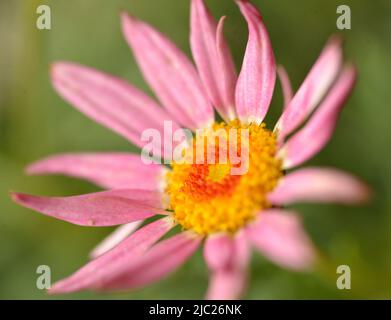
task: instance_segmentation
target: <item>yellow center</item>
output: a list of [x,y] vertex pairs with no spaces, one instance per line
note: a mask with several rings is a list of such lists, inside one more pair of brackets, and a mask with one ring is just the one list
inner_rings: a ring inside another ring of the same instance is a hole
[[[267,200],[267,194],[274,189],[278,181],[283,174],[280,160],[276,156],[276,137],[272,132],[266,129],[264,124],[242,124],[237,120],[228,123],[215,123],[211,129],[206,129],[203,133],[204,143],[200,144],[200,140],[194,138],[190,149],[193,161],[172,163],[173,170],[166,175],[167,185],[165,192],[169,197],[169,208],[172,212],[174,220],[186,230],[192,230],[199,234],[204,235],[221,232],[234,233],[256,217],[257,213],[270,206]],[[207,158],[211,150],[214,150],[215,162],[208,161],[200,162],[195,160],[195,154],[202,154]],[[215,134],[219,132],[218,137],[222,136],[221,132],[226,132],[225,139],[215,139]],[[246,168],[238,173],[232,169]],[[231,136],[230,132],[236,131],[236,136]],[[228,147],[222,147],[224,143]],[[231,158],[231,152],[235,157]]]

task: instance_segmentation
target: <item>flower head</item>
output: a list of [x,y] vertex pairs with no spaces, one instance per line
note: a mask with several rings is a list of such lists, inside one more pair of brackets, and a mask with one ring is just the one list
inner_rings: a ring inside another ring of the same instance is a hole
[[[30,174],[64,174],[89,180],[103,187],[106,191],[86,195],[66,197],[43,197],[17,193],[11,195],[19,204],[65,221],[84,226],[122,226],[93,251],[92,260],[74,274],[52,286],[51,293],[63,293],[86,289],[119,290],[140,287],[161,279],[185,262],[203,242],[205,260],[211,274],[207,297],[213,299],[237,299],[245,288],[251,246],[256,248],[272,261],[284,267],[296,270],[309,270],[316,259],[314,246],[305,233],[297,214],[284,209],[285,205],[299,201],[357,203],[367,200],[369,192],[366,186],[348,174],[330,168],[307,168],[287,173],[288,169],[297,167],[320,151],[331,138],[340,112],[354,85],[356,73],[351,64],[343,65],[340,38],[331,38],[300,87],[294,95],[284,68],[277,66],[267,30],[258,11],[248,0],[235,0],[248,24],[249,36],[241,71],[238,75],[223,34],[224,17],[217,24],[202,0],[191,0],[191,46],[196,67],[171,41],[151,26],[125,13],[121,16],[124,35],[135,56],[145,79],[154,91],[161,105],[125,81],[90,68],[67,62],[55,63],[51,70],[52,82],[58,93],[82,112],[141,147],[145,144],[141,133],[152,128],[165,137],[163,142],[173,143],[173,139],[164,134],[164,123],[171,120],[173,130],[180,132],[187,128],[201,131],[201,139],[187,140],[183,151],[191,161],[182,162],[172,158],[172,151],[155,144],[154,149],[158,156],[171,160],[169,168],[159,164],[146,164],[140,156],[123,153],[94,153],[57,155],[34,163],[27,169]],[[281,79],[285,101],[284,110],[274,129],[270,130],[263,121],[272,99],[277,73]],[[160,239],[177,224],[183,231],[165,240]],[[215,161],[197,162],[196,153],[209,157],[212,153]],[[164,216],[140,227],[142,221],[155,215]],[[224,121],[218,123],[214,118],[214,107]],[[237,134],[234,138],[229,134],[233,131]]]

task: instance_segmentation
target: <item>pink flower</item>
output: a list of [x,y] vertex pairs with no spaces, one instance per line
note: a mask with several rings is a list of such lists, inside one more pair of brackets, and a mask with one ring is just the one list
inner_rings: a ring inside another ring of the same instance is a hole
[[[50,289],[50,293],[66,293],[85,289],[118,290],[143,287],[164,277],[179,267],[204,243],[204,257],[210,272],[210,282],[207,294],[208,299],[236,299],[245,290],[251,246],[255,248],[276,264],[295,270],[310,270],[316,258],[314,246],[306,234],[296,213],[283,209],[285,205],[299,201],[332,202],[351,204],[367,201],[369,188],[348,174],[329,168],[305,168],[286,174],[286,170],[297,167],[320,151],[330,139],[343,106],[354,85],[356,73],[351,64],[344,65],[339,38],[331,38],[294,96],[286,71],[281,67],[277,68],[268,33],[258,11],[249,1],[235,0],[248,24],[249,36],[241,71],[238,77],[223,32],[224,17],[216,24],[202,0],[192,0],[190,41],[196,67],[174,44],[148,24],[126,14],[122,14],[123,31],[145,78],[163,107],[136,88],[122,80],[87,67],[65,62],[56,63],[51,70],[53,85],[60,95],[88,116],[142,147],[141,132],[152,127],[163,133],[164,120],[171,120],[175,129],[186,127],[192,129],[238,128],[250,130],[249,171],[242,176],[232,176],[220,166],[172,163],[171,167],[144,164],[139,155],[121,153],[56,155],[33,164],[26,170],[31,174],[62,174],[87,179],[109,190],[92,194],[67,197],[44,197],[15,193],[11,196],[17,203],[47,215],[82,226],[122,226],[93,251],[91,261],[71,276],[57,283]],[[280,78],[285,98],[284,110],[273,131],[269,131],[262,122],[268,110],[273,94],[277,72]],[[164,240],[160,239],[178,223],[184,231]],[[140,228],[141,221],[156,215],[165,216]],[[214,106],[226,123],[214,123]]]

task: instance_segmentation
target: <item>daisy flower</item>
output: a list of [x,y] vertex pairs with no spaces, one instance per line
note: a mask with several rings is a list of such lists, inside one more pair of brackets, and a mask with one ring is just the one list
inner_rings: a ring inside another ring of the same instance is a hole
[[[51,69],[53,86],[62,97],[90,118],[114,131],[141,148],[146,144],[141,135],[152,127],[164,137],[164,123],[171,120],[173,130],[201,130],[206,137],[220,130],[248,131],[248,170],[242,175],[231,175],[232,164],[208,164],[171,162],[169,166],[154,163],[146,165],[141,156],[123,153],[93,153],[56,155],[34,163],[26,170],[31,174],[63,174],[89,180],[103,187],[105,191],[84,195],[64,197],[46,197],[15,193],[11,195],[17,203],[52,217],[83,226],[121,226],[93,251],[91,261],[71,276],[54,284],[49,293],[65,293],[88,289],[97,290],[122,290],[143,287],[168,275],[188,260],[201,245],[206,264],[211,273],[206,297],[210,299],[234,299],[240,297],[246,287],[250,252],[254,248],[273,262],[283,267],[299,271],[310,270],[316,260],[316,250],[305,232],[297,214],[284,208],[288,204],[304,201],[352,204],[367,201],[369,194],[368,188],[349,174],[330,168],[306,168],[290,171],[311,158],[323,148],[332,136],[339,114],[354,85],[356,73],[352,65],[344,64],[340,40],[336,36],[330,39],[302,84],[294,95],[285,69],[277,66],[268,33],[259,12],[248,0],[235,0],[248,25],[249,35],[241,70],[237,73],[223,33],[224,17],[216,22],[202,0],[192,0],[190,41],[195,65],[167,38],[148,24],[126,13],[121,15],[123,33],[146,80],[155,93],[159,103],[123,80],[75,63],[57,62]],[[263,122],[273,95],[277,74],[281,81],[285,101],[283,112],[272,131]],[[172,236],[165,236],[177,224],[182,231]],[[214,107],[224,121],[215,122]],[[165,150],[157,148],[163,158],[171,157]]]

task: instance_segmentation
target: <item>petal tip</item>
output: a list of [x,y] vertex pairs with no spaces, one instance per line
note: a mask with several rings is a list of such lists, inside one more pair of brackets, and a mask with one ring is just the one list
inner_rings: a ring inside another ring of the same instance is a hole
[[61,79],[65,77],[70,74],[73,69],[78,67],[82,68],[81,66],[77,64],[72,62],[62,61],[55,61],[57,62],[52,62],[49,67],[49,73],[53,81]]
[[57,295],[66,293],[66,291],[61,284],[61,282],[58,282],[56,283],[48,289],[46,291],[47,294],[53,296],[53,295]]
[[10,190],[9,194],[12,200],[13,201],[18,204],[23,204],[25,199],[27,195],[22,193],[11,191]]
[[35,175],[40,173],[40,169],[38,165],[35,163],[31,163],[33,164],[30,164],[24,168],[24,173],[27,175]]
[[373,198],[374,198],[375,194],[373,190],[369,185],[364,182],[361,182],[361,185],[358,193],[357,202],[359,204],[367,204],[371,202],[372,202]]
[[330,36],[329,41],[330,45],[331,45],[335,47],[341,48],[343,46],[344,42],[344,37],[340,34],[334,34]]
[[128,19],[129,17],[129,13],[125,10],[121,10],[119,13],[121,20],[124,21]]
[[53,291],[53,288],[50,288],[46,290],[46,292],[47,294],[52,296],[53,295],[60,294],[54,289]]
[[[225,16],[221,16],[218,22],[217,30],[218,28],[218,30],[222,30],[224,26],[225,22],[227,18],[227,16],[223,15]],[[218,34],[221,34],[221,32],[218,32]]]
[[120,15],[121,23],[123,28],[129,28],[133,26],[133,25],[139,21],[138,19],[127,11],[126,10],[122,10],[121,12],[120,10]]
[[49,69],[49,74],[52,79],[55,79],[57,74],[58,67],[61,67],[62,62],[52,62],[51,64],[50,62]]

